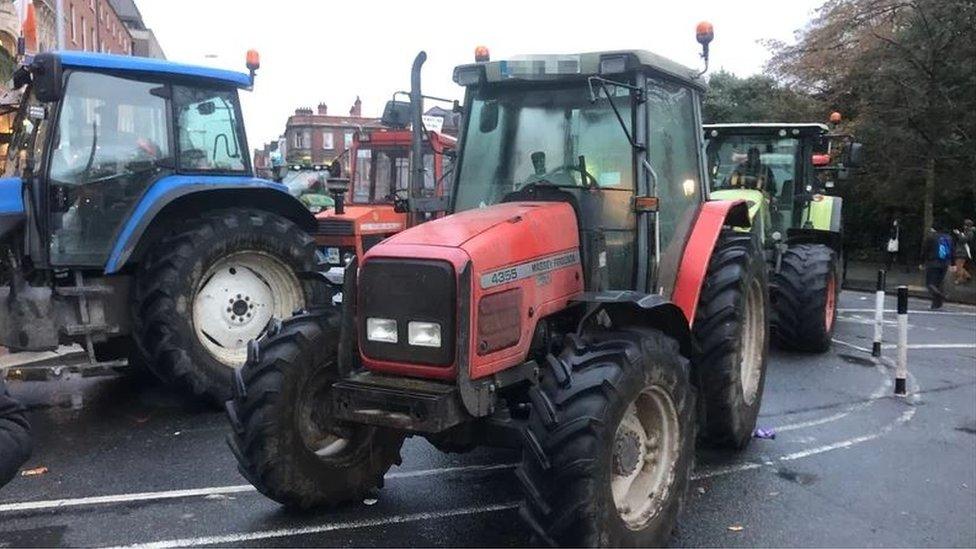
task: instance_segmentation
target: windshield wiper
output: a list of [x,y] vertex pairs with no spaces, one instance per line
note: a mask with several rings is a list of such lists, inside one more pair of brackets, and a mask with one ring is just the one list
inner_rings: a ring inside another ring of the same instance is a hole
[[628,127],[614,102],[607,85],[623,87],[631,91],[638,102],[643,102],[644,98],[644,93],[642,89],[636,86],[626,83],[610,80],[595,76],[588,77],[588,84],[591,104],[597,102],[597,94],[594,90],[595,81],[600,89],[606,97],[624,133],[632,147],[640,151],[644,151],[645,147],[642,143],[636,142],[629,131]]

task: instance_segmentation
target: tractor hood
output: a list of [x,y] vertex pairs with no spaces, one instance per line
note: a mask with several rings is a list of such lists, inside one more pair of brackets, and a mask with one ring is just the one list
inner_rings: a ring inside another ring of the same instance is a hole
[[406,214],[394,212],[393,206],[388,204],[356,205],[345,204],[344,214],[336,214],[332,208],[316,215],[320,231],[328,234],[345,235],[379,233],[392,233],[400,231],[406,226]]
[[6,234],[17,228],[25,219],[26,215],[22,192],[22,180],[19,178],[0,178],[0,239],[4,238]]
[[423,245],[459,247],[470,240],[486,233],[494,227],[508,223],[516,223],[553,208],[562,209],[558,203],[512,202],[466,211],[440,219],[428,222],[398,234],[386,242],[391,245]]

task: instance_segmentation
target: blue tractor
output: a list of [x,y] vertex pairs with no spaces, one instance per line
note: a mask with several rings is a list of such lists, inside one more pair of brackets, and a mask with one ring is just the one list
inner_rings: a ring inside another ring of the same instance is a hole
[[140,58],[75,52],[55,52],[36,55],[17,71],[13,85],[24,94],[11,134],[0,136],[9,145],[4,174],[0,182],[0,345],[13,352],[50,350],[66,344],[80,344],[88,355],[83,374],[114,369],[137,360],[163,380],[204,397],[227,399],[233,370],[245,362],[247,342],[258,337],[272,317],[285,318],[313,301],[318,283],[301,274],[317,270],[315,246],[308,234],[316,227],[312,213],[281,184],[256,178],[249,158],[238,92],[251,89],[259,62],[255,51],[248,54],[249,74]]

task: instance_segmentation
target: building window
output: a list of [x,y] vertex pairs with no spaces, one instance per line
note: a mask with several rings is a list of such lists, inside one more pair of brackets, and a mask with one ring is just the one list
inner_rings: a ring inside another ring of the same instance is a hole
[[80,19],[80,23],[82,39],[82,50],[88,50],[87,36],[88,36],[85,26],[85,18],[82,16]]
[[76,16],[75,9],[74,5],[70,5],[70,17],[71,37],[73,43],[77,44],[77,39]]
[[91,33],[91,37],[92,51],[99,51],[99,47],[97,37],[97,32],[96,28],[92,28]]
[[293,138],[294,147],[297,149],[304,149],[306,146],[304,140],[304,133],[301,131],[295,131]]
[[334,149],[334,134],[330,131],[324,131],[323,134],[322,144],[322,148],[328,150]]
[[353,141],[353,132],[349,131],[347,131],[344,135],[344,147],[347,149],[351,148]]

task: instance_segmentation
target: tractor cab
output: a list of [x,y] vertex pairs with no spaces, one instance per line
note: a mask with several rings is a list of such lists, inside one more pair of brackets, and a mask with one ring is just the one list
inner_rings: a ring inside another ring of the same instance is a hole
[[317,214],[335,206],[335,200],[328,195],[327,183],[330,173],[328,166],[303,164],[288,165],[287,170],[281,179],[281,183],[287,187],[290,194],[306,205],[311,213]]
[[758,221],[754,224],[767,244],[772,245],[774,240],[814,230],[840,232],[840,198],[833,196],[837,179],[845,178],[850,168],[858,167],[861,146],[844,135],[831,133],[827,125],[816,123],[744,123],[740,124],[712,124],[704,126],[709,177],[710,197],[714,199],[745,199],[750,206],[750,215]]
[[577,217],[587,284],[589,289],[664,291],[667,296],[673,287],[681,247],[690,227],[689,218],[703,197],[703,174],[697,161],[701,138],[692,129],[699,115],[695,104],[703,89],[694,72],[647,51],[617,51],[566,55],[532,56],[456,67],[453,79],[467,88],[464,146],[458,158],[458,175],[453,200],[454,211],[487,210],[509,202],[567,203]]
[[[413,133],[410,129],[380,128],[357,131],[348,152],[349,162],[349,189],[342,192],[342,208],[335,207],[317,215],[318,228],[314,237],[331,267],[341,268],[353,257],[360,257],[371,247],[385,238],[410,226],[410,220],[405,204],[409,194],[409,186]],[[453,155],[457,139],[438,132],[424,132],[422,139],[423,165],[424,176],[420,192],[421,196],[436,197],[445,196],[446,181],[453,172]]]

